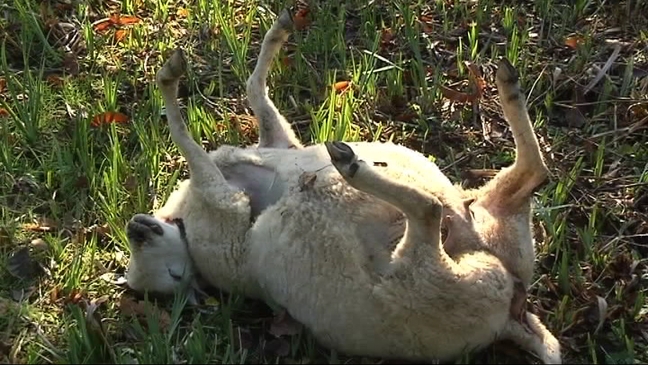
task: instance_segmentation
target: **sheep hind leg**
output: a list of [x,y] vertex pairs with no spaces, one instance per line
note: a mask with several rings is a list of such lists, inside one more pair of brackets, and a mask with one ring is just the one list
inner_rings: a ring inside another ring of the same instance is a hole
[[546,364],[562,364],[561,355],[560,343],[544,325],[536,315],[526,312],[521,321],[511,318],[507,326],[504,334],[501,338],[510,340],[516,343],[524,350],[534,353]]
[[485,199],[482,204],[505,215],[526,211],[529,207],[530,198],[532,194],[546,179],[548,175],[548,170],[543,160],[538,141],[535,135],[521,89],[518,74],[516,70],[507,59],[502,59],[498,65],[496,76],[496,82],[504,115],[512,131],[516,148],[516,158],[512,166],[505,168],[496,175],[494,179],[481,189]]

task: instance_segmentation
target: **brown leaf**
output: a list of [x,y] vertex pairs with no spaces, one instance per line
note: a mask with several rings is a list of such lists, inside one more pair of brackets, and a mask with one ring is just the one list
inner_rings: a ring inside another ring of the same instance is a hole
[[85,294],[81,289],[76,289],[76,288],[71,290],[65,298],[63,302],[68,303],[76,304],[80,302],[83,298]]
[[5,90],[6,86],[6,79],[4,78],[0,78],[0,92],[3,92]]
[[293,319],[284,308],[275,315],[275,316],[269,330],[269,333],[277,337],[285,335],[290,336],[295,335],[300,333],[302,329],[302,324]]
[[3,108],[0,108],[0,118],[4,118],[9,117],[10,114],[7,109]]
[[272,356],[276,356],[283,357],[290,355],[290,345],[288,341],[282,338],[275,338],[265,343],[263,350],[265,354]]
[[124,114],[117,112],[108,111],[110,112],[105,112],[94,116],[91,123],[92,127],[98,127],[104,124],[117,123],[124,123],[128,122],[129,118]]
[[127,316],[136,317],[142,325],[146,325],[147,321],[147,313],[157,319],[161,330],[165,330],[171,325],[171,318],[169,313],[151,303],[147,305],[144,300],[136,301],[126,295],[122,295],[120,299],[120,308],[122,313]]
[[394,38],[394,34],[391,28],[387,27],[388,28],[383,28],[381,32],[380,41],[383,45],[390,43]]
[[56,303],[59,299],[61,290],[59,286],[54,286],[50,292],[49,295],[50,304]]
[[22,280],[29,280],[34,278],[43,273],[43,269],[38,262],[33,259],[30,254],[30,250],[28,246],[24,246],[11,253],[7,261],[6,268],[11,275]]
[[74,53],[70,52],[69,52],[64,55],[64,56],[62,64],[63,67],[66,72],[71,75],[77,75],[79,72],[79,66],[78,62],[77,57]]
[[7,315],[15,310],[17,310],[19,305],[10,299],[4,298],[5,297],[0,297],[0,317],[6,318]]
[[100,305],[108,300],[108,295],[101,296],[103,297],[92,299],[88,304],[86,301],[86,314],[85,318],[87,323],[90,325],[89,327],[94,330],[103,334],[103,328],[101,324],[101,318],[97,310],[100,306]]
[[425,15],[421,15],[423,16],[419,17],[419,21],[421,24],[423,32],[427,34],[432,34],[433,32],[433,20],[432,16]]
[[447,98],[455,102],[464,103],[471,103],[479,100],[482,96],[486,83],[481,74],[477,65],[466,61],[464,62],[469,72],[469,77],[475,88],[472,93],[466,93],[457,91],[449,88],[443,85],[440,86],[442,95]]
[[232,343],[233,347],[237,350],[243,350],[241,349],[249,350],[253,348],[255,343],[254,338],[250,330],[245,328],[239,327],[235,327],[233,330],[233,339]]
[[34,222],[30,223],[26,223],[22,225],[23,230],[31,231],[46,232],[52,231],[58,228],[58,223],[50,218],[44,217],[40,217]]
[[310,189],[313,187],[316,180],[317,176],[315,173],[311,172],[303,172],[300,176],[298,180],[299,187],[301,192],[305,190]]
[[583,128],[586,124],[587,120],[579,108],[575,107],[565,107],[565,119],[569,127],[574,128]]

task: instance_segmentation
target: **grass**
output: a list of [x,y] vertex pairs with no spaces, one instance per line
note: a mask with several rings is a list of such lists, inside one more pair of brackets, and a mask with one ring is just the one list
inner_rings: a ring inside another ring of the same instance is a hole
[[[133,214],[158,208],[188,169],[170,139],[153,76],[171,49],[182,45],[190,56],[191,70],[180,91],[191,133],[209,149],[225,143],[248,146],[258,138],[244,95],[244,82],[252,69],[262,36],[284,4],[280,2],[183,0],[65,1],[18,0],[1,4],[0,35],[0,249],[5,259],[0,261],[0,361],[17,363],[171,362],[175,363],[378,362],[374,359],[349,358],[318,346],[306,332],[274,337],[272,310],[262,304],[216,291],[200,308],[186,308],[182,297],[160,300],[134,297],[119,280],[129,260],[124,225]],[[493,81],[494,60],[506,54],[520,71],[531,114],[553,176],[537,194],[535,214],[538,236],[536,281],[531,289],[530,305],[563,344],[565,362],[598,363],[644,363],[648,361],[648,306],[646,302],[648,193],[648,7],[640,1],[611,2],[600,0],[471,1],[353,1],[311,3],[312,25],[292,36],[269,79],[274,99],[305,141],[344,140],[393,140],[428,154],[455,181],[473,185],[480,169],[498,169],[512,162],[513,143],[498,106]],[[538,361],[507,343],[500,343],[459,360],[472,363]],[[467,103],[453,102],[441,86],[471,93],[468,66],[479,64],[486,84],[481,99]],[[140,20],[119,25],[99,21],[117,12]],[[331,87],[338,81],[351,81],[351,87],[340,93]],[[115,111],[114,118],[96,116]]]

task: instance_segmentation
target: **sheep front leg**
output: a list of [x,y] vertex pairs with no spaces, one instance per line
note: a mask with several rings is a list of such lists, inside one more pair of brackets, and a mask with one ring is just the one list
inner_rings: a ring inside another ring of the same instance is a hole
[[268,95],[268,90],[266,82],[271,65],[275,57],[288,38],[294,27],[292,18],[288,10],[284,10],[264,37],[256,65],[252,75],[247,79],[246,90],[249,103],[257,119],[259,130],[259,147],[290,148],[302,148],[302,144],[300,143],[290,125],[285,118],[279,111]]
[[422,259],[429,260],[441,260],[441,256],[446,254],[441,246],[440,229],[442,210],[442,205],[437,198],[423,191],[408,186],[389,178],[378,172],[364,161],[359,159],[352,149],[347,144],[340,142],[327,142],[325,145],[334,166],[346,181],[354,188],[372,195],[391,204],[403,212],[407,219],[407,225],[404,237],[392,253],[392,263],[399,267],[401,262],[417,262]]

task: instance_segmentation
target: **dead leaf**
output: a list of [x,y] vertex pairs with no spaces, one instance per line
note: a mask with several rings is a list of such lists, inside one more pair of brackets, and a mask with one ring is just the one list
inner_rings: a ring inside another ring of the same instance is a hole
[[71,52],[67,52],[64,56],[62,63],[62,65],[65,71],[66,72],[71,75],[76,75],[78,74],[80,69],[76,54],[75,54]]
[[101,318],[97,310],[102,304],[108,300],[108,296],[105,295],[99,298],[92,299],[88,304],[86,300],[86,314],[85,318],[87,323],[88,323],[90,328],[102,334],[104,334],[103,328],[101,322]]
[[32,231],[43,232],[49,232],[58,229],[58,223],[51,219],[46,217],[39,217],[35,222],[22,224],[22,230]]
[[577,35],[573,35],[565,38],[564,43],[568,47],[573,49],[577,49],[578,46],[583,43],[584,40],[582,36]]
[[131,316],[137,318],[142,325],[147,325],[147,315],[153,315],[153,317],[157,319],[161,330],[165,330],[171,325],[171,318],[169,313],[151,303],[147,305],[144,300],[136,301],[126,295],[122,295],[120,299],[120,304],[119,306],[122,313],[127,316]]
[[0,78],[0,92],[3,92],[5,90],[6,86],[6,79],[4,78]]
[[61,290],[59,286],[54,286],[54,288],[50,291],[49,296],[50,304],[56,303],[60,297],[59,295]]
[[604,323],[607,315],[608,305],[607,301],[603,297],[597,296],[596,295],[597,299],[598,319],[598,323],[594,333],[598,333],[599,329],[600,330]]
[[115,40],[116,42],[120,42],[126,38],[130,31],[127,29],[119,29],[115,31]]
[[233,339],[232,343],[234,348],[237,350],[243,350],[241,349],[249,350],[253,348],[255,343],[254,338],[250,330],[245,328],[235,327],[233,330]]
[[282,357],[288,356],[290,353],[290,345],[288,341],[282,338],[276,338],[266,342],[263,349],[263,352],[268,355],[272,355]]
[[310,10],[305,4],[304,6],[299,9],[295,14],[293,17],[293,22],[295,29],[300,30],[302,30],[308,27],[311,23],[312,22],[309,16]]
[[7,109],[3,108],[0,108],[0,118],[4,118],[9,117],[10,114]]
[[7,261],[7,269],[10,274],[15,277],[22,280],[29,280],[38,276],[44,272],[43,267],[31,257],[29,248],[28,246],[24,246],[11,253]]
[[139,22],[140,20],[138,17],[129,15],[123,16],[119,14],[115,14],[110,18],[113,23],[117,25],[126,25],[135,24]]
[[474,86],[474,91],[471,93],[460,92],[449,88],[443,85],[439,86],[443,95],[452,101],[462,103],[471,103],[479,100],[482,96],[486,83],[477,65],[467,61],[463,61],[469,72],[469,78]]
[[565,107],[565,114],[564,114],[567,125],[572,128],[581,128],[586,125],[587,120],[579,108],[575,107]]
[[394,39],[394,34],[391,28],[387,27],[382,29],[380,39],[381,44],[385,45],[393,41]]
[[333,86],[333,88],[336,92],[341,93],[347,91],[350,86],[351,86],[351,82],[349,81],[338,81],[340,82],[336,82]]
[[269,333],[277,337],[285,335],[290,336],[295,335],[300,333],[302,329],[302,324],[292,318],[286,310],[282,308],[275,316],[269,330]]
[[86,233],[90,233],[94,232],[97,236],[101,237],[102,236],[106,236],[111,233],[110,227],[109,227],[108,223],[105,223],[101,225],[94,224],[86,229],[85,228]]
[[434,22],[432,16],[424,15],[423,15],[418,19],[421,24],[423,32],[427,34],[432,34],[433,32],[433,26]]
[[117,112],[108,111],[110,112],[105,112],[94,116],[90,124],[94,127],[98,127],[104,124],[117,123],[124,123],[128,122],[129,118],[124,114]]
[[52,86],[62,86],[64,82],[63,78],[61,76],[53,74],[46,77],[46,82],[50,84]]
[[176,16],[180,18],[187,18],[189,13],[187,9],[185,8],[178,8],[176,12]]
[[106,272],[100,276],[100,279],[115,285],[121,286],[127,283],[127,281],[125,277],[121,275],[111,272]]
[[102,19],[94,23],[93,24],[93,29],[99,33],[104,32],[110,28],[116,26],[128,25],[137,23],[141,20],[137,17],[128,15],[124,16],[118,13],[116,13],[107,18]]
[[7,298],[1,297],[0,298],[0,317],[6,318],[4,317],[8,315],[8,314],[18,309],[19,305]]
[[83,298],[84,296],[84,292],[80,289],[72,289],[65,299],[65,303],[69,303],[76,304],[80,302]]
[[298,183],[300,192],[310,189],[313,187],[316,180],[317,176],[315,173],[311,172],[303,172],[300,176],[298,180]]
[[96,32],[100,33],[105,31],[113,25],[109,18],[106,18],[96,22],[93,24],[93,28]]
[[49,246],[44,240],[40,238],[35,238],[37,239],[33,239],[30,243],[30,246],[37,252],[43,252],[48,250]]
[[281,58],[281,62],[283,66],[292,66],[294,63],[294,58],[291,56],[285,56]]

